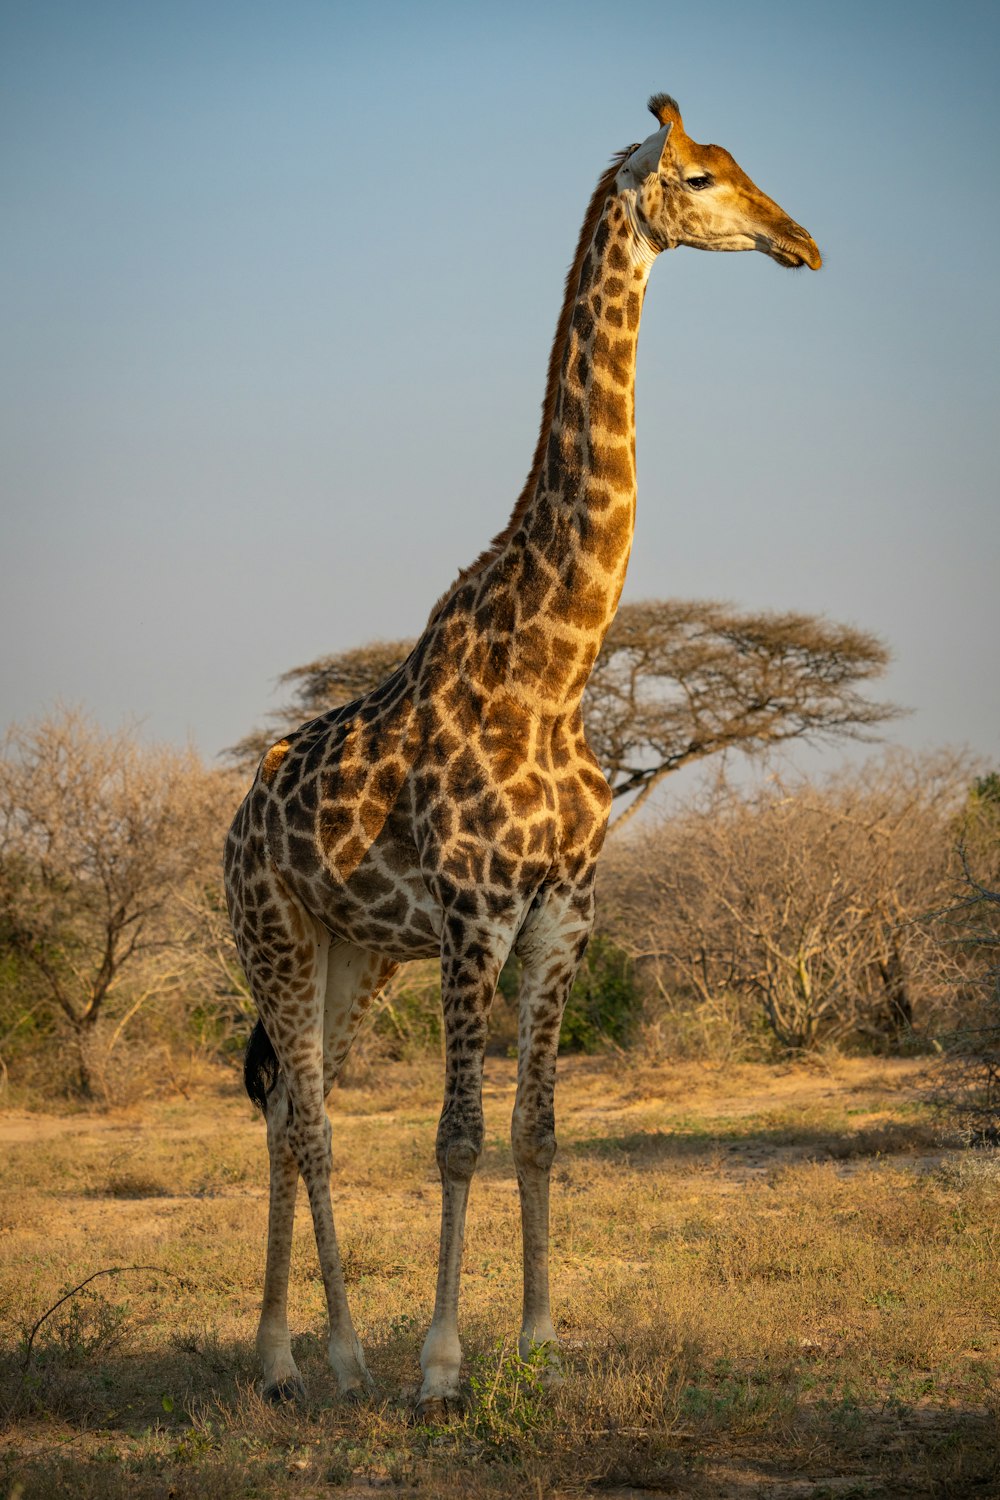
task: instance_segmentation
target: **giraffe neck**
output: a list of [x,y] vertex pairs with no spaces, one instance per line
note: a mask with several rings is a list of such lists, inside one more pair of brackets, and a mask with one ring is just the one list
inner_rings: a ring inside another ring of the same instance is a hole
[[543,456],[534,489],[517,526],[481,582],[490,595],[491,656],[504,662],[505,686],[540,713],[564,715],[577,707],[621,595],[632,540],[636,497],[634,399],[635,366],[642,301],[655,252],[638,230],[630,192],[611,191],[582,264],[560,366],[551,423],[539,449]]

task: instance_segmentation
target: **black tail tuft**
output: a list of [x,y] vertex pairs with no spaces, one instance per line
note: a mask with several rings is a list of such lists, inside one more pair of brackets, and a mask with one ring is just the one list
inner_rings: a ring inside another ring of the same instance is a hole
[[244,1080],[246,1091],[252,1103],[266,1115],[268,1095],[275,1085],[278,1077],[278,1059],[262,1023],[258,1020],[250,1035],[244,1057]]

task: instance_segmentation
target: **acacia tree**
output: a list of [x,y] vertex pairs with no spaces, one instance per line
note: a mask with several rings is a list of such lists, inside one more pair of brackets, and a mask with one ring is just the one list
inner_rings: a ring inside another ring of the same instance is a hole
[[11,728],[0,752],[0,949],[33,979],[32,995],[68,1029],[75,1050],[78,1087],[86,1097],[103,1090],[96,1035],[100,1020],[119,996],[118,1031],[139,1004],[180,984],[192,958],[182,906],[171,906],[172,897],[185,889],[217,885],[222,828],[233,799],[232,778],[205,768],[193,751],[143,744],[128,729],[106,734],[79,712],[62,709],[35,723]]
[[412,639],[375,641],[289,669],[278,678],[278,686],[292,685],[293,691],[287,703],[270,714],[265,724],[253,730],[223,753],[240,769],[252,774],[260,757],[272,742],[291,727],[363,696],[383,682],[407,658],[415,643]]
[[884,674],[889,661],[889,650],[873,635],[808,614],[740,611],[716,602],[668,600],[631,603],[621,607],[605,641],[587,689],[584,708],[588,736],[617,798],[633,797],[616,821],[619,826],[635,813],[665,776],[685,765],[733,748],[751,754],[797,739],[861,738],[899,712],[892,706],[866,698],[862,686]]
[[[686,764],[729,749],[752,753],[795,739],[860,738],[896,715],[898,709],[865,697],[864,686],[884,673],[890,657],[887,648],[873,635],[806,614],[746,613],[715,602],[664,601],[623,604],[611,625],[586,691],[583,706],[588,736],[617,799],[631,798],[615,825],[632,816],[666,775]],[[269,726],[249,735],[228,753],[249,770],[272,739],[295,723],[342,705],[375,687],[407,657],[413,641],[375,642],[291,669],[279,681],[293,689],[289,702],[270,718]]]

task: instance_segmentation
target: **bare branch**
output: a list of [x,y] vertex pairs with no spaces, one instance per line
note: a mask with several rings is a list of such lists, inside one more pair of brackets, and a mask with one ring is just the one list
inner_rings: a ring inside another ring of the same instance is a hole
[[68,1291],[46,1310],[36,1321],[27,1337],[24,1355],[21,1362],[21,1368],[24,1373],[28,1370],[32,1356],[34,1340],[43,1325],[57,1309],[97,1278],[105,1276],[136,1272],[154,1272],[171,1278],[185,1286],[191,1285],[186,1279],[163,1267],[151,1265],[134,1265],[104,1268],[93,1273]]

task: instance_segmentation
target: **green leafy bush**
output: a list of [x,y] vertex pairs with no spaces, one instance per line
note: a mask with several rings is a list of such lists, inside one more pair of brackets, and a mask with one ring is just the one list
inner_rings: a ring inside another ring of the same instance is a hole
[[621,1043],[625,1041],[640,1003],[628,956],[612,939],[597,933],[592,939],[570,995],[563,1018],[560,1040],[561,1051],[594,1052],[607,1042]]

